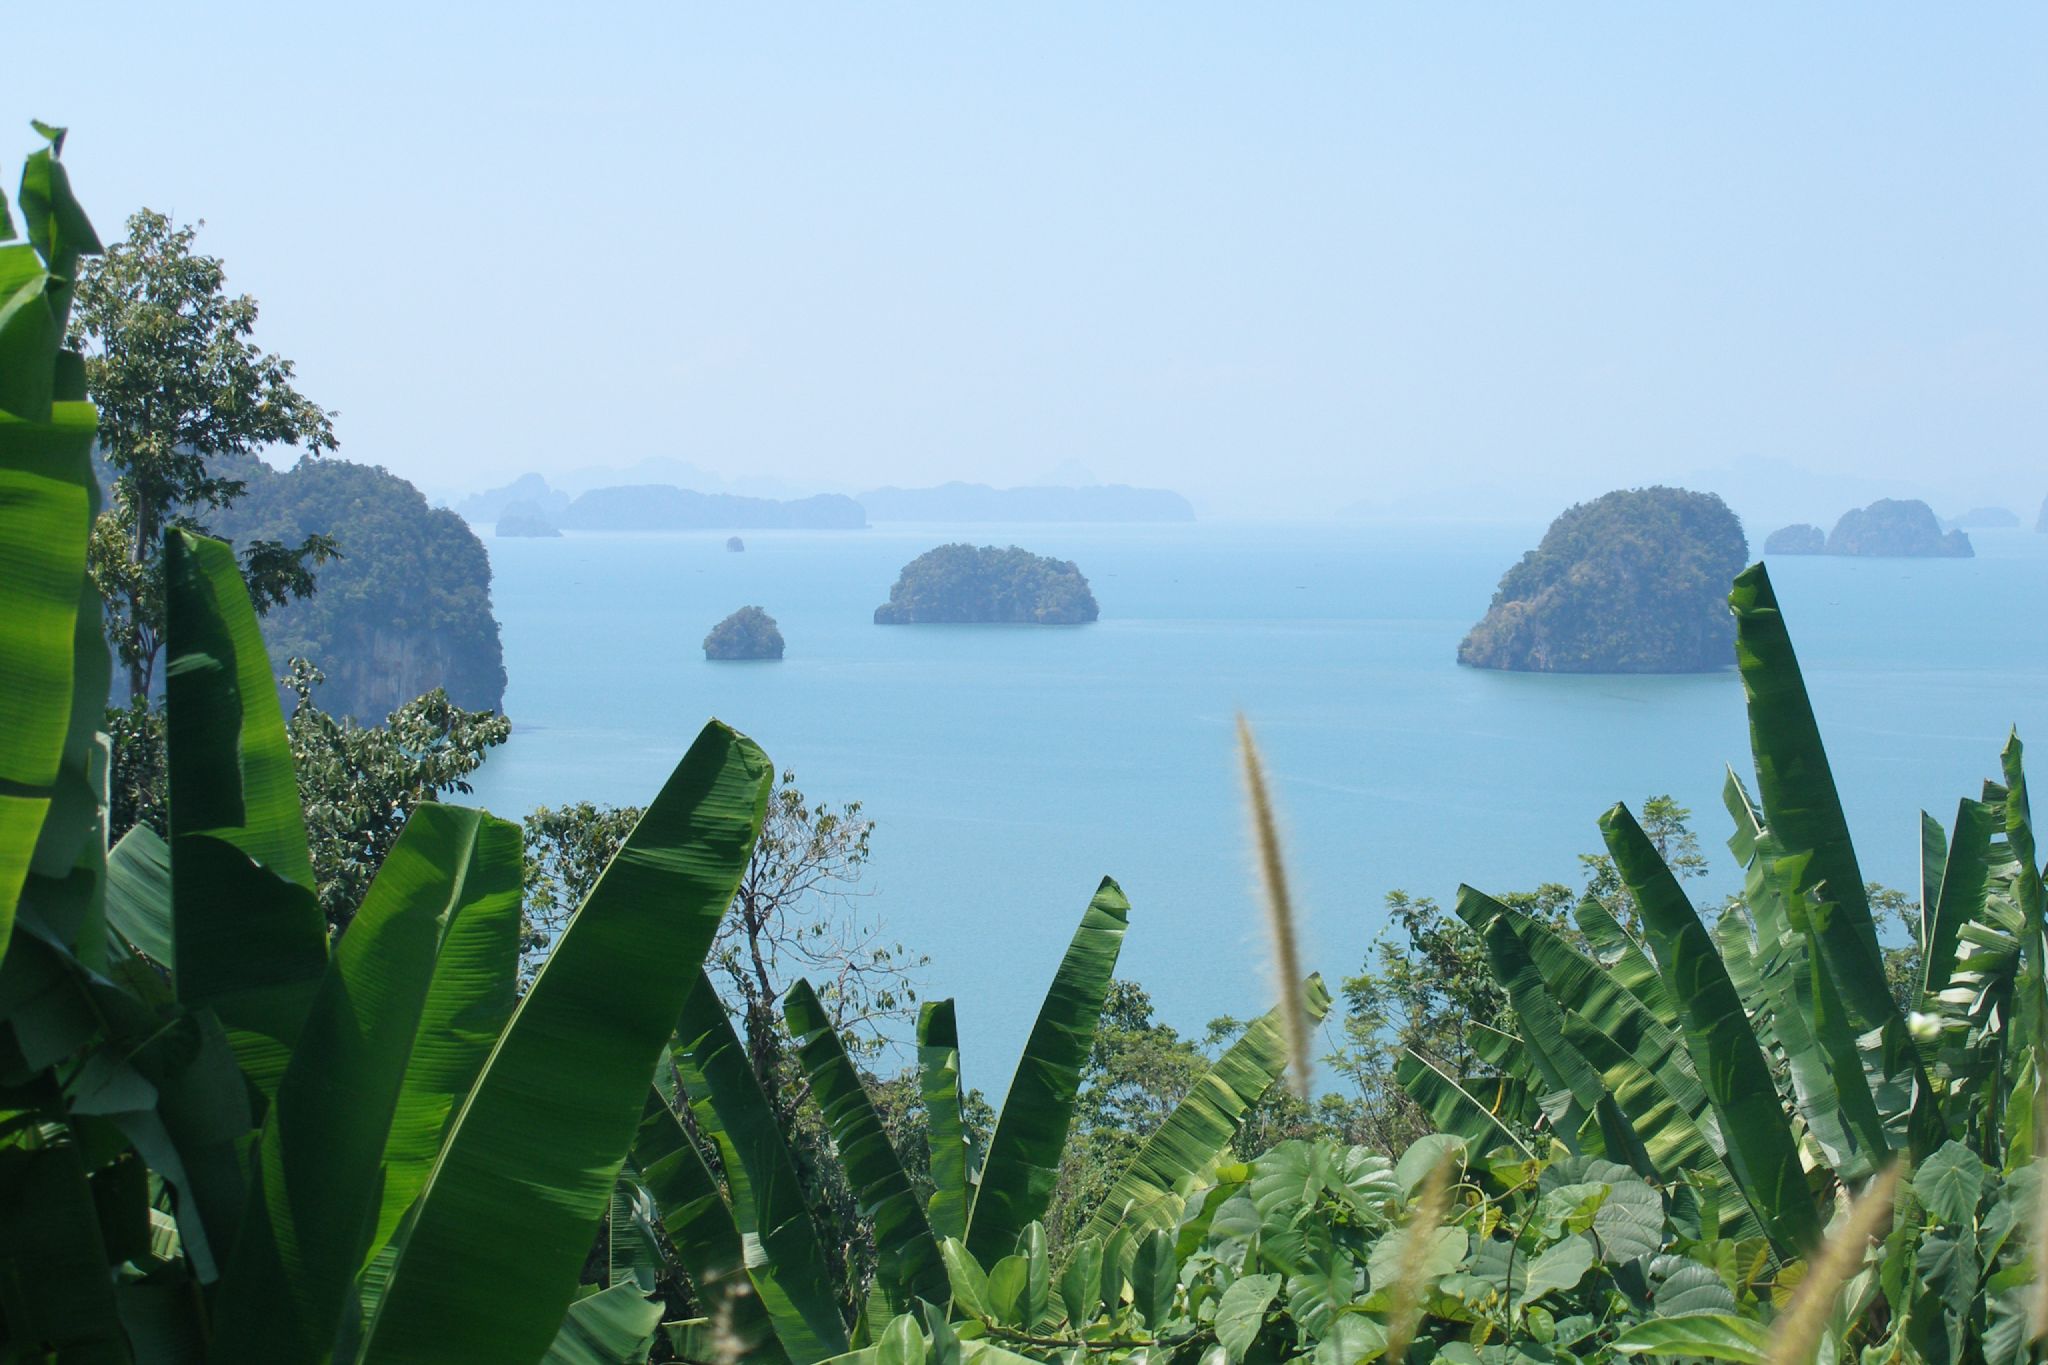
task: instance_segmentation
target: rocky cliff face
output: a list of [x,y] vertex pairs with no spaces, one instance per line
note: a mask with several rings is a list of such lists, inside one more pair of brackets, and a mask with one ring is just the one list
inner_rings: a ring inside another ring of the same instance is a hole
[[239,545],[256,538],[296,543],[309,534],[326,533],[336,539],[342,556],[318,568],[314,597],[273,610],[262,624],[277,672],[294,656],[309,658],[328,678],[317,694],[322,707],[369,722],[379,721],[394,707],[439,687],[464,709],[500,709],[506,682],[498,625],[491,611],[489,555],[469,525],[451,510],[431,508],[415,486],[379,468],[331,458],[305,459],[284,473],[250,459],[231,471],[248,485],[236,506],[211,518],[211,529]]

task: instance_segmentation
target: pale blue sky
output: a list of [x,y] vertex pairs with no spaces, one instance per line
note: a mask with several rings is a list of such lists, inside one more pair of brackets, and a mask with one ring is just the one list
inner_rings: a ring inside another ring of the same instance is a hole
[[1072,459],[1104,478],[1180,486],[1213,510],[1322,510],[1353,499],[1541,513],[1609,486],[1739,467],[1762,485],[1773,462],[1922,489],[1943,509],[2000,500],[2031,516],[2047,489],[2048,10],[2036,5],[1116,6],[479,6],[456,18],[437,5],[100,5],[16,15],[1,110],[25,152],[30,115],[70,124],[72,176],[107,237],[137,203],[208,221],[202,240],[265,305],[261,340],[298,360],[307,392],[341,412],[342,455],[386,465],[440,491],[657,454],[818,487],[973,478],[1019,483]]

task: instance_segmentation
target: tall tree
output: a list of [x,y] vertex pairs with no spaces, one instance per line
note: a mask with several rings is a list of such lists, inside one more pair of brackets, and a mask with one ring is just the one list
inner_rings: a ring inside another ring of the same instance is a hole
[[[162,535],[173,525],[203,529],[207,513],[229,506],[243,490],[242,481],[218,476],[208,463],[214,457],[289,445],[313,455],[336,448],[331,414],[296,391],[293,364],[252,344],[259,306],[251,295],[227,295],[223,262],[192,250],[196,230],[146,208],[127,219],[127,237],[87,265],[77,286],[70,342],[85,355],[87,390],[98,407],[100,449],[114,475],[112,497],[96,526],[90,553],[95,581],[106,601],[109,640],[128,671],[131,696],[147,697],[162,644],[163,604]],[[335,552],[331,540],[313,535],[297,546],[259,540],[243,547],[244,573],[260,610],[312,592],[311,568]]]

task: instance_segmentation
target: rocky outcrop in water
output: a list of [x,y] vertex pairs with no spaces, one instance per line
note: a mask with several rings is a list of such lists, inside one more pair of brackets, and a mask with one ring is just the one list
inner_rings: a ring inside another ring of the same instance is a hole
[[1765,542],[1764,551],[1767,555],[1818,555],[1826,552],[1826,534],[1817,526],[1805,522],[1784,527],[1772,533]]
[[1538,546],[1505,573],[1486,614],[1460,645],[1457,661],[1468,666],[1510,670],[1579,673],[1680,673],[1720,669],[1733,663],[1734,624],[1727,605],[1728,587],[1747,562],[1747,544],[1738,518],[1718,496],[1675,488],[1656,487],[1612,492],[1567,510],[1554,521]]
[[1096,621],[1100,611],[1087,581],[1073,562],[1036,555],[1015,546],[1004,548],[956,543],[934,548],[907,564],[891,589],[889,601],[874,610],[875,624],[972,623],[1038,624],[1080,624]]
[[527,538],[558,538],[563,534],[539,505],[528,502],[516,502],[507,505],[498,518],[495,534],[500,537]]
[[760,607],[751,605],[740,608],[714,626],[702,643],[707,660],[779,660],[784,656],[785,643],[776,621]]
[[1827,554],[1866,557],[1974,557],[1974,549],[1967,534],[1958,530],[1943,532],[1930,506],[1919,500],[1882,499],[1862,509],[1853,509],[1842,516],[1827,539]]

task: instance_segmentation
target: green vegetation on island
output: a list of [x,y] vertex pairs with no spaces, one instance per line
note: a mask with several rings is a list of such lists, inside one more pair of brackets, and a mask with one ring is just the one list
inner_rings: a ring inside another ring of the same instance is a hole
[[1487,612],[1459,646],[1458,662],[1469,666],[1513,670],[1582,673],[1672,673],[1716,670],[1732,664],[1733,627],[1724,604],[1726,585],[1747,561],[1747,545],[1739,520],[1718,496],[1667,487],[1615,491],[1567,510],[1554,521],[1539,545],[1505,574]]
[[1767,555],[1818,555],[1826,552],[1826,534],[1817,526],[1806,523],[1798,523],[1778,529],[1765,540],[1764,551]]
[[519,501],[507,504],[497,519],[495,533],[499,537],[522,538],[558,538],[563,534],[549,516],[537,503]]
[[724,548],[729,552],[744,552],[746,547],[742,537],[735,535],[727,538]]
[[716,624],[703,640],[703,648],[707,660],[779,660],[784,656],[785,643],[775,619],[758,606],[749,605],[738,609]]
[[1931,508],[1921,500],[1880,499],[1866,507],[1845,512],[1828,537],[1827,554],[1866,557],[1974,557],[1974,549],[1966,532],[1958,530],[1943,531]]
[[450,510],[431,507],[415,486],[383,469],[331,458],[303,459],[289,471],[274,471],[252,458],[232,466],[246,489],[232,506],[213,515],[210,529],[237,543],[298,541],[316,535],[332,543],[337,555],[319,568],[316,591],[270,610],[267,634],[274,671],[281,676],[294,656],[311,659],[326,676],[316,693],[325,709],[366,720],[380,718],[430,690],[440,689],[460,708],[490,711],[502,707],[506,681],[500,633],[491,605],[491,567],[486,549],[470,526]]
[[890,591],[889,601],[874,610],[875,624],[974,623],[1034,624],[1078,624],[1096,621],[1100,610],[1085,578],[1074,563],[1031,553],[1015,546],[1002,548],[955,543],[929,550],[906,565]]

